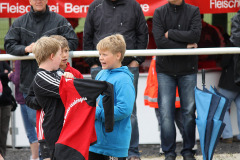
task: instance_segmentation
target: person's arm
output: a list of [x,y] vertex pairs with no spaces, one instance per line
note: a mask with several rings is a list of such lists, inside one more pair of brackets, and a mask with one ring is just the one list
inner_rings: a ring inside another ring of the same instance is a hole
[[[115,98],[116,102],[114,108],[114,121],[119,121],[131,115],[135,99],[135,90],[133,86],[128,83],[122,83],[120,87],[114,92],[118,93],[116,95],[117,97]],[[96,119],[100,121],[105,122],[104,110],[102,104],[97,104],[100,105],[96,107]],[[130,96],[128,95],[134,95],[132,96],[128,97]]]
[[[137,2],[136,4],[136,8],[137,12],[136,19],[137,17],[136,32],[136,40],[137,38],[136,45],[136,49],[146,49],[148,44],[148,29],[144,14],[143,13],[143,12],[139,4]],[[144,62],[145,58],[144,56],[138,56],[135,58],[139,65]]]
[[42,96],[46,96],[58,98],[60,99],[59,90],[60,79],[57,79],[57,78],[50,75],[43,71],[40,72],[39,71],[34,79],[34,88],[33,88],[35,95]]
[[14,86],[15,85],[17,84],[17,80],[16,82],[15,77],[16,73],[14,72],[12,72],[8,74],[8,76],[9,80],[13,82]]
[[[92,19],[92,14],[93,14],[92,12],[91,5],[90,5],[87,15],[85,22],[83,34],[83,50],[96,50],[96,48],[94,48],[93,40],[94,34],[94,25]],[[94,57],[88,57],[84,59],[89,65],[91,68],[92,66],[97,64],[97,62],[96,62]],[[96,65],[95,67],[97,67]]]
[[75,51],[77,49],[78,45],[78,38],[74,30],[71,25],[67,20],[66,18],[63,18],[62,22],[61,22],[63,27],[60,28],[60,32],[59,34],[63,36],[67,39],[69,47],[71,51]]
[[[44,71],[39,71],[34,79],[34,82],[35,84],[33,89],[35,94],[35,95],[42,96],[46,96],[58,98],[60,99],[59,89],[60,79],[59,77],[54,77],[54,74],[48,74]],[[74,78],[73,74],[69,72],[64,72],[63,76],[66,78]]]
[[27,97],[25,98],[25,102],[27,106],[35,110],[39,110],[43,108],[39,105],[39,104],[35,96],[33,89],[33,83],[32,83],[29,89]]
[[198,43],[199,39],[200,40],[202,24],[201,23],[201,18],[199,8],[197,8],[193,14],[192,17],[189,30],[187,31],[183,31],[175,29],[169,29],[168,32],[168,38],[178,42],[193,43]]
[[27,55],[29,54],[25,52],[25,50],[26,46],[21,44],[20,45],[21,39],[20,35],[21,33],[21,29],[18,25],[19,22],[17,18],[10,28],[7,33],[4,39],[4,47],[7,53],[12,55],[21,56]]
[[9,65],[8,66],[7,62],[3,61],[1,62],[3,66],[3,72],[0,73],[0,78],[4,79],[8,79],[6,80],[9,81],[8,74],[10,73],[11,69]]
[[229,65],[233,65],[230,63],[233,63],[233,57],[235,57],[231,54],[225,54],[227,55],[223,55],[222,54],[221,59],[220,65],[223,69],[228,67]]
[[156,9],[154,13],[153,20],[153,31],[152,29],[153,35],[158,49],[159,48],[163,49],[176,48],[187,48],[187,43],[181,42],[177,42],[172,40],[165,37],[164,24],[163,20],[161,18],[161,14],[159,10],[160,9]]
[[12,70],[7,62],[4,61],[3,64],[4,69],[5,69],[6,71],[7,69],[9,74]]
[[232,24],[231,25],[231,33],[230,40],[233,45],[237,47],[240,47],[240,21],[239,17],[240,15],[238,14],[236,14],[231,20]]

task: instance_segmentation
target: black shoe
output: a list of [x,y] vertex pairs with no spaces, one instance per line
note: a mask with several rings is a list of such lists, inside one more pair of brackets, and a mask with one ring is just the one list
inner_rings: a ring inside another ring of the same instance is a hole
[[226,139],[222,139],[221,142],[224,143],[232,143],[233,142],[233,138],[224,138]]
[[196,160],[194,156],[192,155],[185,155],[184,157],[183,155],[183,160]]
[[175,160],[176,158],[176,156],[168,155],[170,156],[165,157],[165,160]]
[[236,136],[233,137],[233,142],[240,142],[240,139],[236,138],[238,137]]

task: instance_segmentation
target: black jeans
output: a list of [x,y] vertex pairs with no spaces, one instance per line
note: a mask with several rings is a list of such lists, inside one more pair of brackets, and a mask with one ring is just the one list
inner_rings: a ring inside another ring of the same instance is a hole
[[8,133],[10,117],[11,111],[12,106],[10,105],[6,105],[8,106],[0,106],[0,153],[4,158],[6,154],[6,149],[7,133]]

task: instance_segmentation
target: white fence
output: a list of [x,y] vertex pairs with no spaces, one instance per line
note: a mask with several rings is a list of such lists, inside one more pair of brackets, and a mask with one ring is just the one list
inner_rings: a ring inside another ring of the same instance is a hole
[[[136,50],[127,50],[125,56],[151,56],[156,55],[160,56],[164,56],[187,55],[207,55],[226,54],[239,54],[240,52],[240,48],[238,47],[224,47],[220,48],[204,48],[184,49],[156,49]],[[98,51],[71,51],[70,53],[70,57],[72,58],[79,57],[97,57],[98,55]],[[31,53],[27,56],[14,56],[7,54],[0,54],[0,61],[7,60],[21,60],[34,59],[34,54]]]
[[[140,74],[139,78],[138,91],[138,96],[136,101],[137,105],[137,111],[139,127],[140,140],[140,144],[156,144],[160,142],[158,129],[157,120],[155,116],[154,109],[144,106],[143,95],[146,84],[147,75],[145,72],[144,74]],[[151,56],[156,55],[167,56],[172,55],[170,56],[181,55],[203,55],[226,54],[240,54],[240,48],[236,47],[230,47],[228,48],[208,48],[186,49],[159,49],[137,50],[127,50],[125,56]],[[29,145],[24,129],[22,122],[20,111],[20,107],[18,107],[16,111],[12,115],[11,124],[12,132],[11,137],[9,133],[9,135],[7,144],[13,147],[20,147],[29,146]],[[220,71],[214,71],[212,72],[206,72],[206,86],[208,89],[210,85],[217,86],[218,80],[220,75]],[[7,54],[0,54],[0,61],[9,60],[25,60],[34,59],[34,54],[31,53],[27,56],[14,56]],[[98,57],[98,51],[74,51],[70,53],[70,58],[81,57]],[[238,129],[236,121],[236,110],[233,103],[232,108],[231,117],[233,125],[233,133],[236,134],[238,133]],[[202,74],[198,73],[198,83],[197,85],[200,89],[202,85],[201,82],[201,75]],[[177,134],[177,141],[181,141],[181,137],[178,131]],[[89,78],[89,75],[84,75],[85,78]]]

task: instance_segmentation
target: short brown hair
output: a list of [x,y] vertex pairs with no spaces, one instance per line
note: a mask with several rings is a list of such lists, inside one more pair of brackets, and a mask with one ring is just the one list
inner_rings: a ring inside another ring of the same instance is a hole
[[98,51],[102,50],[104,51],[108,50],[109,51],[113,54],[115,54],[120,52],[121,53],[121,57],[120,61],[122,61],[124,57],[124,55],[126,51],[126,44],[124,38],[121,34],[117,34],[113,35],[106,37],[100,41],[99,42],[96,47]]
[[33,47],[33,52],[35,55],[36,60],[39,66],[42,62],[43,62],[53,53],[55,55],[57,53],[61,46],[60,42],[54,38],[50,37],[42,37],[38,40],[37,40]]
[[66,38],[60,35],[51,35],[50,37],[54,38],[58,40],[60,42],[61,46],[62,49],[67,47],[69,50],[69,47],[68,42]]

